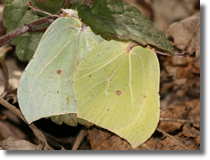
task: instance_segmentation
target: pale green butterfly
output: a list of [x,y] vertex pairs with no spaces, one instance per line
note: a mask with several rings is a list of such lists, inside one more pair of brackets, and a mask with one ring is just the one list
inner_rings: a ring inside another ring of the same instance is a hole
[[71,113],[77,113],[77,107],[73,90],[72,82],[72,78],[74,74],[75,70],[82,59],[88,52],[104,41],[104,39],[99,36],[94,34],[89,27],[87,27],[81,22],[77,16],[77,12],[73,10],[65,10],[65,12],[69,12],[70,16],[76,16],[74,17],[65,17],[59,18],[52,23],[44,34],[34,55],[32,59],[26,68],[20,80],[20,84],[18,90],[18,97],[20,108],[24,115],[29,124],[30,123],[41,118],[46,117],[57,115],[61,115]]
[[78,111],[77,116],[115,133],[130,142],[133,148],[134,148],[143,143],[149,138],[156,129],[159,119],[160,110],[159,93],[159,80],[160,74],[159,63],[155,52],[147,48],[133,45],[133,42],[129,42],[125,43],[111,40],[112,41],[105,41],[89,53],[80,64],[77,69],[73,78],[73,84],[78,107]]

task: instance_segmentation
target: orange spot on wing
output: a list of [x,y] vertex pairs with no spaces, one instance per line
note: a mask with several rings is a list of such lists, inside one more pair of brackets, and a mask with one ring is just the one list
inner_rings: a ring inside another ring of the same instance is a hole
[[118,90],[115,92],[118,96],[122,94],[123,93],[119,90]]
[[61,70],[57,70],[56,72],[57,74],[61,74],[63,72]]
[[67,104],[69,104],[69,96],[67,95],[66,101],[67,99]]

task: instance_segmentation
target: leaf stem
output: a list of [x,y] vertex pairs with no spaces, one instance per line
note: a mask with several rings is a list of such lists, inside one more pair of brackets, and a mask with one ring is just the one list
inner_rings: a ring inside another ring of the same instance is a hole
[[[166,52],[157,51],[156,49],[148,45],[147,48],[151,49],[152,50],[158,54],[167,56],[171,56],[172,55]],[[186,52],[184,53],[173,54],[175,55],[173,56],[182,57],[186,57],[190,54]]]
[[48,15],[53,15],[51,13],[44,11],[36,7],[30,2],[28,2],[28,6],[32,9],[45,14]]

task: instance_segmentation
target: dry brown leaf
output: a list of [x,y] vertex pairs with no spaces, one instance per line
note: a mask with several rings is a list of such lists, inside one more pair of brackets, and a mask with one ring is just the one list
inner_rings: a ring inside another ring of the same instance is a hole
[[[182,132],[178,134],[181,136],[183,135],[189,138],[194,138],[199,137],[200,138],[200,134],[199,130],[195,129],[194,127],[190,126],[189,122],[188,124],[184,124],[184,126],[182,128]],[[200,143],[200,140],[199,141],[196,143]]]
[[0,141],[0,146],[5,150],[42,150],[43,146],[41,144],[37,145],[35,145],[25,140],[18,140],[10,136],[10,138],[9,136],[6,140]]
[[189,44],[187,49],[190,54],[191,54],[192,56],[195,51],[195,55],[196,57],[194,59],[194,66],[198,68],[199,70],[200,68],[200,19],[197,25],[196,32],[196,33],[192,40],[190,44]]
[[181,67],[179,66],[177,67],[176,78],[193,78],[194,76],[194,75],[192,71],[194,67],[193,66],[194,58],[188,57],[186,58],[187,62],[187,66],[185,67]]
[[192,72],[195,73],[199,74],[200,73],[199,68],[200,70],[200,13],[198,13],[194,15],[179,22],[174,23],[170,25],[167,31],[167,35],[173,37],[174,43],[176,47],[182,50],[186,50],[191,56],[193,56],[195,52],[195,58],[193,58],[193,64],[195,67]]
[[187,61],[186,58],[175,56],[174,56],[172,60],[173,65],[176,66],[186,66],[187,65]]
[[150,139],[146,141],[146,143],[152,150],[156,150],[157,148],[158,140],[152,137]]
[[200,23],[200,14],[198,13],[194,15],[183,20],[179,22],[176,22],[170,25],[167,31],[167,35],[173,37],[174,43],[176,47],[182,50],[186,49],[189,44],[193,38],[196,34],[197,30],[199,29]]
[[159,143],[158,142],[157,149],[158,150],[183,150],[183,147],[181,146],[175,141],[168,137],[167,136],[164,140]]
[[[181,104],[179,104],[166,108],[162,110],[161,111],[160,117],[163,118],[180,119],[196,121],[200,121],[200,99],[194,99],[196,100],[189,101],[185,103]],[[180,129],[183,124],[183,123],[171,121],[160,121],[159,125],[157,126],[161,129],[166,132],[173,132]]]
[[179,1],[175,0],[153,0],[152,3],[155,15],[155,24],[163,31],[165,31],[171,23],[184,19],[196,12],[195,7],[195,3],[199,0],[183,0]]
[[188,147],[188,149],[194,150],[198,150],[200,146],[200,131],[193,126],[192,126],[188,123],[186,124],[184,124],[182,128],[182,132],[180,132],[179,131],[178,136],[181,137],[182,141],[184,144],[184,145]]
[[93,128],[88,130],[89,138],[92,150],[130,150],[132,149],[129,143],[126,141],[122,139],[118,136],[106,130],[97,128],[95,127],[91,127]]
[[7,119],[3,121],[2,122],[7,129],[6,131],[4,128],[4,132],[2,131],[4,134],[4,135],[6,139],[9,135],[14,137],[18,139],[26,139],[27,137],[27,136],[24,132],[19,126],[20,124],[21,126],[22,121],[20,120],[18,116],[9,110],[3,110],[1,113],[7,117]]

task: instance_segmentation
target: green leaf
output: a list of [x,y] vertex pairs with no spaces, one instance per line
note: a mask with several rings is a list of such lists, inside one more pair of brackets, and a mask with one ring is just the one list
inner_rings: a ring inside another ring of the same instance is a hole
[[168,52],[173,56],[173,48],[170,42],[160,30],[156,29],[153,23],[149,19],[142,15],[142,13],[136,8],[131,6],[125,2],[121,0],[95,0],[93,5],[91,9],[86,5],[82,5],[77,8],[79,17],[88,25],[89,25],[96,34],[100,34],[104,38],[110,40],[110,39],[131,40],[135,41],[140,44],[144,46],[148,45],[148,44],[156,47],[160,49]]
[[[85,26],[78,18],[72,17],[68,18],[64,17],[65,18],[59,18],[53,22],[44,34],[34,55],[32,59],[26,68],[20,80],[20,84],[18,90],[18,95],[19,105],[23,114],[28,122],[30,123],[41,118],[50,116],[67,114],[72,113],[77,113],[77,107],[73,90],[72,80],[75,70],[82,59],[88,52],[104,41],[99,35],[97,36],[92,32],[90,28]],[[59,119],[55,121],[61,125],[63,118]],[[64,119],[65,123],[68,121]]]
[[72,7],[76,8],[80,5],[82,4],[83,0],[71,0]]
[[[36,13],[39,13],[29,8],[28,3],[30,1],[34,4],[39,4],[32,0],[4,0],[5,7],[4,10],[4,15],[5,17],[3,23],[6,28],[8,28],[7,33],[8,33],[25,24],[31,23],[31,22],[40,18],[42,17]],[[43,34],[44,33],[38,33],[34,34],[28,33],[26,33],[12,41],[12,45],[16,45],[16,53],[19,59],[23,61],[29,61],[32,57],[34,53]],[[46,9],[49,11],[53,5],[47,6],[48,4],[47,2],[44,7],[41,8]],[[55,6],[53,8],[59,9],[61,1],[59,0],[59,3],[55,5],[55,2],[54,3]],[[41,7],[41,5],[38,6]],[[56,9],[51,9],[54,10]]]
[[160,110],[159,93],[159,80],[160,74],[159,63],[155,52],[147,48],[133,45],[133,42],[126,43],[112,40],[108,42],[106,41],[90,52],[80,64],[77,69],[73,78],[73,83],[78,109],[77,116],[88,121],[113,132],[130,142],[133,148],[134,148],[143,143],[149,138],[156,129],[159,119]]
[[72,114],[68,114],[62,115],[52,116],[50,117],[52,121],[60,125],[63,123],[68,124],[66,125],[74,126],[76,127],[78,123],[79,123],[83,125],[90,126],[91,126],[93,125],[89,122],[85,120],[78,118],[77,119],[77,114],[76,114],[70,113]]
[[[7,33],[8,33],[23,25],[24,24],[29,23],[39,18],[36,13],[30,10],[29,9],[28,4],[29,0],[4,0],[5,7],[4,11],[4,15],[5,17],[3,23],[6,28],[8,28]],[[19,59],[23,61],[29,61],[32,57],[37,47],[43,33],[34,34],[26,33],[25,34],[17,38],[11,42],[12,44],[17,46],[16,49],[16,53]],[[36,39],[35,41],[32,39]]]
[[35,4],[34,5],[40,9],[46,11],[50,13],[55,14],[62,8],[62,3],[63,5],[64,0],[34,0],[35,2]]

